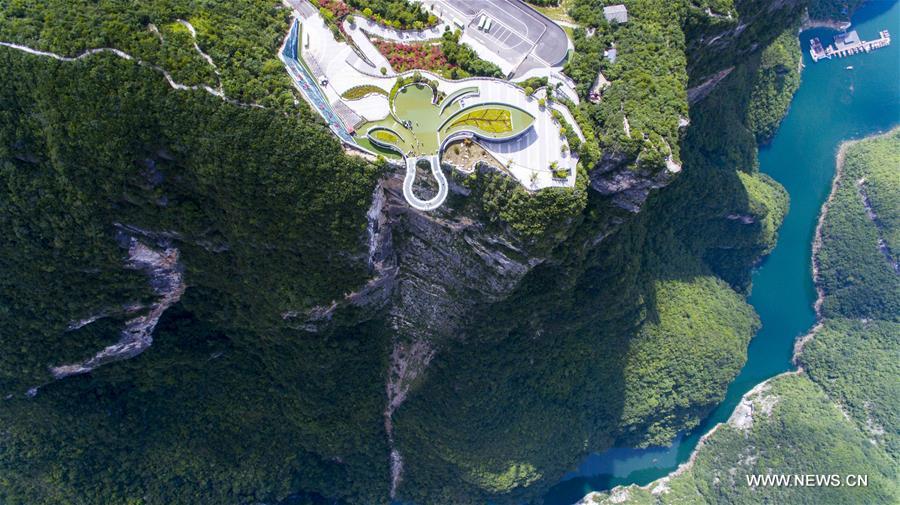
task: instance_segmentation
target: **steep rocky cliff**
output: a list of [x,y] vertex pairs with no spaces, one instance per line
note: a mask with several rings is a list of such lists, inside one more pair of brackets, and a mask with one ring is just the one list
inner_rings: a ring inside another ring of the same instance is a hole
[[[692,84],[732,66],[690,104],[680,76],[678,103],[665,113],[663,126],[633,116],[633,131],[616,138],[627,119],[616,110],[599,157],[579,172],[576,190],[529,193],[498,171],[485,167],[469,177],[453,175],[453,193],[434,213],[411,210],[402,197],[400,174],[344,154],[308,111],[238,107],[199,92],[173,90],[152,70],[102,55],[70,62],[40,60],[2,47],[2,63],[18,74],[40,78],[3,80],[0,98],[12,106],[2,130],[3,225],[2,266],[14,274],[0,282],[3,332],[31,337],[1,342],[9,449],[0,448],[0,462],[12,477],[2,492],[33,504],[72,501],[85,482],[97,482],[99,501],[122,502],[144,496],[185,504],[330,498],[345,503],[382,503],[393,497],[418,503],[512,503],[536,498],[587,453],[616,445],[663,443],[711,409],[740,367],[757,319],[743,299],[750,266],[769,249],[786,203],[776,184],[755,172],[755,143],[743,120],[756,60],[753,52],[779,33],[772,17],[791,21],[793,2],[743,2],[729,19],[691,7],[683,28],[677,25],[672,39],[688,46],[679,75]],[[52,383],[52,365],[83,362],[117,341],[129,315],[101,319],[66,333],[67,324],[124,301],[144,302],[156,331],[141,354]],[[117,247],[115,222],[165,239],[148,249]],[[131,248],[172,282],[147,289],[146,276],[125,265]],[[597,114],[615,100],[634,106],[615,81]],[[23,398],[25,386],[46,383],[35,398]]]

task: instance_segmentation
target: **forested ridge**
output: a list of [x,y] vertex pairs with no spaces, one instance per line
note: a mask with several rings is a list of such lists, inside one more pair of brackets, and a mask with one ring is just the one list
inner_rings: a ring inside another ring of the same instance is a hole
[[[617,445],[645,446],[670,440],[680,429],[693,426],[721,399],[725,388],[743,364],[747,342],[758,326],[758,319],[739,293],[749,288],[749,266],[771,249],[789,201],[784,189],[756,169],[756,141],[745,121],[759,60],[758,56],[736,70],[715,92],[691,111],[692,123],[681,146],[684,163],[689,169],[646,205],[639,215],[593,249],[560,247],[555,250],[556,261],[536,269],[516,296],[481,313],[474,339],[453,347],[435,357],[428,380],[418,388],[399,412],[396,421],[400,452],[419,455],[406,465],[406,495],[418,502],[452,503],[519,502],[532,498],[561,475],[556,469],[575,466],[585,453]],[[585,243],[608,226],[602,217],[621,212],[589,190],[585,207],[565,244]],[[748,224],[725,217],[736,212],[752,218]],[[564,420],[564,432],[546,429]],[[731,131],[728,137],[713,133]]]
[[[603,16],[602,5],[609,3],[592,0],[577,0],[570,10],[571,16],[582,26],[574,31],[574,52],[564,71],[578,83],[578,91],[584,100],[579,108],[590,120],[602,146],[626,154],[630,160],[652,171],[660,170],[668,156],[679,162],[679,119],[687,119],[688,111],[685,91],[687,82],[685,46],[683,29],[690,2],[625,2],[629,15],[629,22],[621,25],[608,23]],[[598,71],[614,83],[604,94],[598,105],[587,101],[588,91],[596,80]],[[616,62],[603,57],[604,50],[614,46],[617,51]],[[627,117],[631,134],[626,134],[623,125]]]
[[[364,161],[344,156],[329,132],[312,122],[309,111],[287,117],[279,112],[235,107],[202,92],[174,92],[157,73],[110,55],[98,55],[76,63],[60,62],[0,47],[2,67],[33,79],[3,80],[0,91],[5,116],[0,131],[2,163],[2,268],[7,273],[0,282],[1,334],[18,336],[2,339],[2,388],[14,397],[2,409],[5,424],[15,438],[1,449],[3,470],[0,502],[31,504],[89,500],[94,503],[206,503],[281,498],[297,489],[364,496],[368,503],[382,494],[363,483],[384,478],[386,470],[370,463],[386,450],[379,417],[384,392],[378,383],[384,357],[377,328],[309,339],[286,327],[279,314],[329,302],[365,280],[367,270],[352,255],[364,255],[365,213],[378,171]],[[74,378],[43,387],[35,402],[23,396],[26,389],[47,383],[47,366],[76,360],[116,339],[120,316],[66,333],[69,322],[147,295],[145,277],[123,268],[123,254],[115,241],[116,222],[160,233],[172,231],[190,239],[177,241],[190,287],[176,311],[168,314],[157,333],[152,353],[88,377]],[[338,453],[349,459],[339,471],[334,468]]]
[[[217,83],[179,18],[196,28],[198,44],[216,63],[226,96],[263,105],[265,109],[234,106],[202,91],[174,91],[157,71],[106,53],[67,63],[0,47],[0,66],[19,77],[0,82],[0,268],[0,335],[0,378],[4,435],[0,450],[0,501],[13,504],[98,503],[252,503],[265,502],[388,503],[390,484],[389,448],[383,414],[394,320],[388,315],[341,308],[328,328],[315,333],[291,316],[321,309],[357,290],[370,278],[366,213],[383,168],[344,154],[333,136],[295,94],[274,55],[283,38],[290,12],[274,2],[146,2],[138,9],[111,2],[12,2],[0,9],[2,39],[71,56],[93,47],[115,47],[164,68],[184,83]],[[523,246],[509,255],[543,259],[506,298],[475,308],[462,335],[444,344],[393,418],[396,447],[405,458],[397,498],[427,505],[533,502],[586,454],[619,444],[645,445],[663,442],[702,419],[743,364],[747,343],[760,323],[743,296],[749,287],[749,267],[771,248],[788,203],[783,188],[756,170],[756,142],[746,119],[761,57],[747,60],[707,99],[689,110],[685,94],[690,60],[683,27],[700,7],[680,2],[629,2],[633,24],[613,28],[598,20],[592,38],[583,33],[570,67],[591,66],[576,78],[583,92],[595,76],[599,61],[578,60],[579,51],[598,57],[614,39],[621,54],[605,100],[572,111],[597,136],[583,148],[588,156],[624,154],[627,164],[652,171],[670,154],[685,165],[685,172],[634,216],[588,188],[587,165],[575,190],[528,193],[501,175],[484,171],[458,183],[471,193],[451,195],[449,205],[490,233]],[[46,367],[83,358],[118,338],[125,311],[67,333],[71,321],[152,297],[145,276],[126,267],[117,224],[145,231],[142,240],[178,247],[188,287],[180,302],[164,314],[146,353],[53,383]],[[402,215],[396,223],[397,247],[414,247],[418,238],[405,230]],[[632,137],[621,132],[625,114],[633,126]],[[678,128],[681,116],[691,117],[691,128]],[[726,218],[733,214],[750,217],[749,223]],[[41,385],[33,399],[24,393]]]
[[[878,239],[890,243],[900,209],[900,128],[888,133],[846,145],[846,154],[820,229],[821,241],[815,252],[822,305],[821,324],[800,340],[795,357],[801,371],[784,373],[756,387],[742,403],[750,406],[749,416],[737,411],[728,423],[717,428],[698,449],[692,467],[665,481],[658,481],[641,488],[633,486],[591,496],[594,503],[674,504],[679,503],[736,504],[752,503],[895,504],[900,494],[897,483],[900,440],[900,368],[898,364],[900,325],[896,304],[900,302],[900,277],[891,257],[885,255]],[[839,486],[814,487],[792,486],[749,486],[743,476],[764,474],[803,475],[812,471],[845,478],[849,475],[866,476],[866,486],[848,486],[844,479]],[[860,181],[864,184],[874,197],[862,197]],[[886,215],[886,225],[872,217]]]
[[773,138],[782,118],[786,116],[793,93],[799,88],[801,59],[800,44],[796,28],[792,27],[780,35],[763,53],[751,96],[751,106],[748,110],[747,124],[759,142],[765,143]]
[[211,57],[221,75],[221,83],[226,95],[236,100],[274,106],[287,106],[293,102],[293,91],[289,77],[278,60],[275,49],[280,45],[287,31],[290,11],[279,3],[271,0],[240,0],[224,4],[212,1],[169,0],[162,2],[129,2],[125,0],[76,1],[60,0],[41,1],[29,0],[9,0],[0,11],[0,40],[17,43],[67,56],[75,56],[87,50],[104,47],[115,48],[168,70],[177,81],[188,85],[201,83],[217,86],[214,70],[193,47],[194,40],[189,31],[179,20],[186,20],[196,29],[198,46]]

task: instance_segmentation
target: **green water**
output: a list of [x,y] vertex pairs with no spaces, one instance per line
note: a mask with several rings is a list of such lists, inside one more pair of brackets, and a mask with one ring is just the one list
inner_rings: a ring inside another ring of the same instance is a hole
[[894,38],[893,45],[870,53],[813,63],[808,54],[809,40],[816,35],[829,44],[835,31],[826,29],[809,30],[800,35],[806,68],[789,112],[771,145],[760,150],[760,169],[780,182],[791,195],[791,207],[782,227],[776,249],[753,275],[753,291],[749,300],[761,317],[763,326],[749,346],[747,364],[728,389],[725,399],[697,429],[676,439],[672,446],[642,450],[614,449],[590,456],[579,468],[551,490],[545,498],[546,505],[570,505],[591,491],[608,489],[617,485],[646,484],[669,473],[688,458],[701,436],[718,423],[726,421],[744,393],[763,380],[792,368],[790,361],[795,338],[806,333],[816,320],[812,307],[815,297],[811,271],[811,245],[819,211],[829,191],[835,168],[835,156],[840,142],[887,130],[900,122],[900,51],[896,37],[900,36],[900,4],[893,1],[872,1],[853,17],[853,26],[864,40],[877,39],[879,30],[888,29]]

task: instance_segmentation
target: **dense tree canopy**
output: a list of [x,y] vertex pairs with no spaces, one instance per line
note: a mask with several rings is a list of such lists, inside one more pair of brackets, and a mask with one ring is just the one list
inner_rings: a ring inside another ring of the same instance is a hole
[[[293,317],[342,299],[368,280],[366,214],[380,170],[364,160],[345,156],[331,134],[295,95],[275,55],[290,16],[277,3],[153,2],[139,9],[109,0],[98,2],[12,2],[0,11],[0,32],[8,40],[71,55],[92,47],[113,46],[167,69],[182,81],[216,85],[217,78],[184,31],[183,18],[197,30],[197,44],[216,62],[226,95],[268,107],[240,107],[201,91],[174,91],[156,70],[105,53],[66,63],[0,47],[0,65],[18,78],[0,80],[0,265],[0,333],[16,337],[0,340],[0,385],[11,397],[1,410],[0,501],[7,503],[259,503],[286,499],[362,504],[389,503],[390,453],[384,420],[386,370],[397,321],[390,313],[362,314],[355,308],[336,311],[332,327],[316,333]],[[777,184],[756,172],[754,138],[744,122],[755,65],[753,58],[691,113],[694,124],[682,140],[677,120],[687,112],[682,3],[630,2],[633,24],[576,34],[596,54],[614,41],[621,56],[608,70],[614,85],[599,105],[586,103],[572,111],[589,140],[581,146],[592,165],[604,152],[654,167],[667,155],[683,160],[687,170],[635,217],[589,189],[585,166],[575,188],[529,193],[506,177],[487,169],[460,183],[447,202],[455,214],[422,217],[392,209],[395,247],[416,247],[415,221],[441,222],[462,243],[495,240],[496,250],[534,268],[507,297],[483,303],[465,315],[467,327],[442,347],[393,418],[395,445],[406,459],[397,499],[432,504],[518,503],[538,497],[589,451],[660,442],[698,421],[718,401],[743,361],[743,349],[758,322],[740,293],[747,288],[749,266],[770,249],[787,201]],[[122,268],[126,252],[116,243],[117,223],[140,227],[152,238],[167,232],[181,253],[188,290],[160,321],[153,346],[137,358],[105,366],[88,375],[50,383],[46,366],[84,356],[119,337],[123,314],[66,333],[67,323],[100,309],[150,298],[145,275]],[[466,72],[493,73],[452,35],[442,42]],[[753,215],[754,225],[739,226],[724,217],[733,213]],[[422,279],[404,279],[398,297],[414,293]],[[580,90],[597,63],[581,59]],[[84,14],[73,24],[60,23],[72,8]],[[695,359],[668,361],[689,348]],[[33,399],[22,394],[36,384],[42,386]],[[627,115],[633,135],[621,132]]]

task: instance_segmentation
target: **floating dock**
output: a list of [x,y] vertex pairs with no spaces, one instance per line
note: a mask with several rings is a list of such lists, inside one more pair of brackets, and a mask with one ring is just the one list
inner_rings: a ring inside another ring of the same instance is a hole
[[878,39],[867,41],[860,40],[858,32],[854,31],[846,32],[835,35],[833,45],[824,48],[818,37],[810,40],[810,55],[815,63],[822,59],[830,59],[835,56],[840,57],[848,56],[862,52],[869,52],[889,45],[891,41],[889,30],[882,30]]

